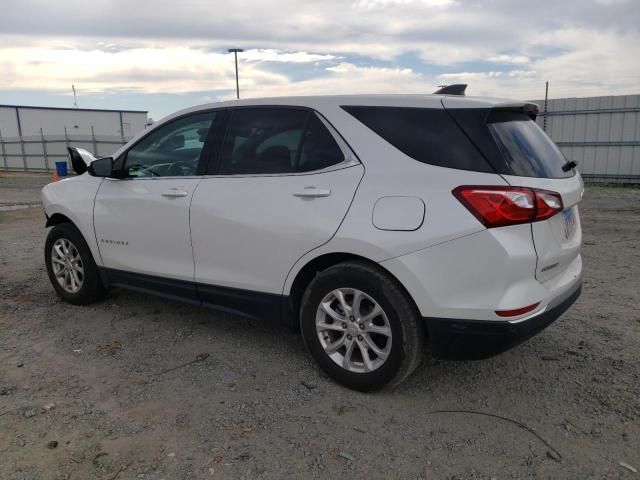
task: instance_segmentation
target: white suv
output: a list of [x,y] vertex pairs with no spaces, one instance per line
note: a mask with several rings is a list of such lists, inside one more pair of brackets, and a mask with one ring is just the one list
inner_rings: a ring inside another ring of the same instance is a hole
[[96,160],[77,148],[70,151],[78,176],[45,186],[43,196],[49,232],[44,252],[48,273],[56,292],[69,303],[85,304],[103,297],[111,286],[125,287],[252,317],[298,325],[310,354],[333,379],[362,392],[400,383],[418,366],[426,341],[433,356],[444,358],[484,358],[506,350],[548,326],[578,298],[581,287],[581,230],[577,206],[584,190],[580,176],[533,120],[537,106],[522,102],[439,94],[435,95],[288,97],[218,103],[182,110],[153,125],[108,158]]

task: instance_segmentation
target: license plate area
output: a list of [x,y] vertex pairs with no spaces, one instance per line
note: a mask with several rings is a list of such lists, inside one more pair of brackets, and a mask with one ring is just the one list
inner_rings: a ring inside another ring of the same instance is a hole
[[571,208],[564,211],[563,210],[564,228],[565,238],[568,239],[572,238],[576,230],[576,226],[577,224],[575,214],[573,208]]

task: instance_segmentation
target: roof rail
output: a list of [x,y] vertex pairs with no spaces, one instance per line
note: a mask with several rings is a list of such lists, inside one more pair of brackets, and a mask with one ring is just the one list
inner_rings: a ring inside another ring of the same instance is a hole
[[465,95],[465,91],[467,87],[467,84],[454,84],[450,85],[441,86],[438,90],[434,92],[434,94],[451,95]]

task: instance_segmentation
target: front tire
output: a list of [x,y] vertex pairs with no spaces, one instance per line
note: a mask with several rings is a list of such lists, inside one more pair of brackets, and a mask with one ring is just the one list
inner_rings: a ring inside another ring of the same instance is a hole
[[338,264],[319,273],[309,285],[302,299],[300,317],[302,334],[306,347],[320,366],[331,378],[352,389],[360,391],[372,391],[399,384],[411,374],[422,360],[423,336],[423,323],[416,308],[408,296],[390,275],[378,268],[367,263],[354,261]]
[[90,250],[80,231],[71,223],[62,223],[53,227],[48,234],[45,245],[45,262],[49,278],[57,294],[64,300],[72,304],[85,305],[96,301],[104,297],[107,291],[100,278],[98,270]]

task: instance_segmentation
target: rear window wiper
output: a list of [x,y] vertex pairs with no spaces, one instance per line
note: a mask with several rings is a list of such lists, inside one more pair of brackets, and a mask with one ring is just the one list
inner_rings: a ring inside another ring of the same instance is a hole
[[576,162],[572,160],[570,161],[569,161],[562,166],[562,170],[565,172],[567,172],[577,167],[577,162]]

